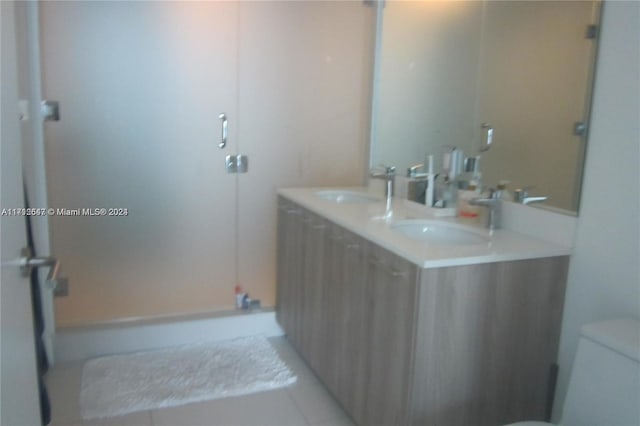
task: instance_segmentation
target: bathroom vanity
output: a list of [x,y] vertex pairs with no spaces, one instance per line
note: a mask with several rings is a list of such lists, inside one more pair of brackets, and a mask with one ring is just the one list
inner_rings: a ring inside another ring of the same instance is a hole
[[[417,241],[393,229],[396,222],[421,216],[401,200],[395,200],[390,211],[381,200],[358,198],[320,197],[316,189],[281,189],[278,202],[278,263],[277,318],[291,343],[358,425],[498,425],[524,419],[546,419],[551,402],[567,271],[569,248],[528,237],[508,230],[498,230],[491,234],[478,227],[478,235],[486,234],[482,242],[462,243]],[[458,219],[440,219],[444,224],[458,226]]]

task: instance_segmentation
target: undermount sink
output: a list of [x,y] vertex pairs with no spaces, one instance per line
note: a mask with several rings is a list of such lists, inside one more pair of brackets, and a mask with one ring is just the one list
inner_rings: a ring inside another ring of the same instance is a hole
[[317,191],[315,195],[323,199],[337,203],[369,203],[378,202],[382,199],[375,197],[375,196],[360,192],[344,190],[323,190],[321,191]]
[[431,220],[405,220],[394,223],[389,227],[395,232],[397,232],[411,239],[429,244],[446,245],[461,245],[484,244],[490,242],[490,238],[486,233],[481,230],[462,225]]

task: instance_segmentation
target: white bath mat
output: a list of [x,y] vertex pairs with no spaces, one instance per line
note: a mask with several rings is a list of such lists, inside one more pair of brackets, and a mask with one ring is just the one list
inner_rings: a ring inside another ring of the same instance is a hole
[[83,368],[80,404],[82,417],[86,419],[109,417],[137,411],[180,405],[193,402],[246,394],[283,387],[296,382],[296,377],[283,362],[265,337],[257,336],[216,343],[189,345],[155,351],[103,357],[88,361]]

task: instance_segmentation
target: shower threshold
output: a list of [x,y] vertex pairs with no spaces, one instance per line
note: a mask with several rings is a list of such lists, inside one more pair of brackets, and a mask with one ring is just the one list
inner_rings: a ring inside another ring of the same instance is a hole
[[86,359],[107,355],[142,351],[200,342],[215,342],[256,335],[262,335],[267,337],[282,336],[283,332],[276,321],[274,308],[264,308],[258,311],[225,310],[202,313],[145,318],[130,318],[87,325],[59,328],[56,332],[54,340],[54,363]]

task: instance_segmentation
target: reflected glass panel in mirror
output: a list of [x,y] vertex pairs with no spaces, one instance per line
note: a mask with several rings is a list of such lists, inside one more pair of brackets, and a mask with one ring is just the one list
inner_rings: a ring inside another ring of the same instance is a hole
[[481,165],[483,184],[494,187],[501,180],[509,180],[511,189],[533,186],[529,193],[548,197],[547,205],[569,212],[577,212],[586,140],[586,135],[575,131],[576,124],[588,120],[597,39],[589,36],[590,28],[599,22],[601,6],[600,1],[387,1],[381,12],[381,34],[379,43],[371,153],[371,165],[387,164],[396,166],[400,172],[412,165],[425,162],[426,155],[434,155],[436,172],[440,169],[444,152],[451,146],[463,150],[466,156],[477,156],[483,142],[482,123],[491,123],[494,129],[493,145],[490,150],[482,154]]

